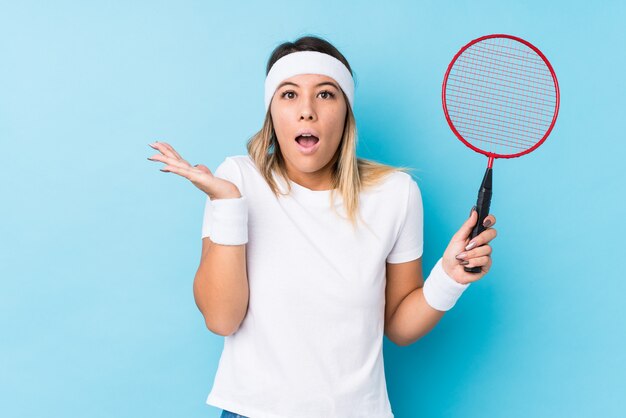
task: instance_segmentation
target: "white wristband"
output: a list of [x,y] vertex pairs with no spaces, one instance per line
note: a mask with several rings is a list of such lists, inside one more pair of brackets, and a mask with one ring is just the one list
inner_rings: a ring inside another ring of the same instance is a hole
[[423,293],[427,303],[436,310],[443,311],[447,311],[451,309],[470,284],[471,283],[463,284],[459,283],[449,276],[442,267],[442,258],[440,258],[432,269],[430,274],[424,284],[423,289]]
[[211,239],[214,243],[225,245],[239,245],[248,243],[248,202],[245,196],[237,198],[216,199],[211,201],[212,211],[212,217],[209,235]]

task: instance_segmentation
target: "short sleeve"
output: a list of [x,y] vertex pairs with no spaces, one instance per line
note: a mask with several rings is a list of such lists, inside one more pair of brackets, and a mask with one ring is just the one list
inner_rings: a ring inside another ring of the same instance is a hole
[[406,208],[404,218],[394,245],[387,257],[386,261],[389,263],[401,263],[411,261],[421,257],[423,250],[423,207],[420,189],[414,179],[410,177],[409,182],[406,204]]
[[[244,191],[242,185],[242,176],[241,171],[237,163],[230,157],[226,157],[224,161],[213,171],[214,176],[230,181],[238,187],[243,197]],[[213,208],[209,196],[207,195],[205,203],[201,237],[204,238],[210,236]]]

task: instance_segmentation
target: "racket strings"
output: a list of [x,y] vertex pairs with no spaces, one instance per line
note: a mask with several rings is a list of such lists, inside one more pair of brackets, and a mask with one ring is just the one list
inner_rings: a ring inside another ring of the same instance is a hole
[[557,92],[554,78],[550,69],[544,60],[535,50],[516,40],[502,37],[495,37],[482,40],[471,45],[458,56],[448,72],[444,94],[449,119],[461,136],[468,142],[481,150],[501,155],[516,154],[527,150],[541,141],[552,124],[557,107]]

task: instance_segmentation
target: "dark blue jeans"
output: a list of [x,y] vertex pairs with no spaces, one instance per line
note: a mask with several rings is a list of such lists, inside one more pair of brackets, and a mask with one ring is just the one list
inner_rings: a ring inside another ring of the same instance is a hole
[[225,410],[223,410],[221,416],[220,414],[220,418],[247,418],[247,417]]

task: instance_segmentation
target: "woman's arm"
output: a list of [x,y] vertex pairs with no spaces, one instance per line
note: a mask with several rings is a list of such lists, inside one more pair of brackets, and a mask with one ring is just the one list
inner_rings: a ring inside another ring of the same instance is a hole
[[205,320],[207,328],[217,334],[226,336],[235,332],[242,322],[247,310],[249,292],[246,269],[245,244],[240,244],[247,240],[247,230],[242,228],[242,224],[236,225],[240,221],[247,221],[247,208],[240,191],[236,184],[222,177],[227,173],[228,159],[217,169],[215,175],[206,166],[199,164],[192,167],[170,144],[158,141],[148,145],[161,152],[147,159],[167,163],[161,171],[174,173],[189,180],[209,197],[218,206],[222,223],[212,230],[211,237],[219,243],[214,242],[207,236],[203,238],[201,260],[200,265],[196,273],[193,285],[194,299]]
[[227,336],[233,333],[238,329],[246,314],[249,296],[249,291],[246,266],[245,244],[239,245],[222,245],[212,242],[208,236],[202,239],[202,252],[201,261],[194,280],[193,289],[195,301],[205,320],[206,325],[209,330],[219,335]]
[[423,295],[423,287],[424,281],[422,273],[422,258],[408,262],[395,264],[387,263],[387,268],[385,335],[397,345],[404,346],[412,344],[430,331],[443,316],[445,312],[434,309],[427,303]]
[[[245,244],[233,245],[224,245],[213,242],[209,236],[202,238],[202,252],[200,265],[196,273],[193,286],[194,298],[199,309],[204,317],[207,328],[214,333],[225,336],[233,333],[238,329],[246,314],[249,296],[249,289],[247,275]],[[229,194],[219,198],[223,199],[238,199],[242,197],[238,190],[234,190]],[[240,203],[235,201],[221,201],[216,197],[212,202],[221,204]]]
[[[409,262],[394,264],[387,263],[386,292],[385,334],[395,343],[402,346],[410,345],[429,332],[439,321],[450,307],[454,305],[454,294],[459,295],[469,283],[479,280],[488,272],[492,264],[490,241],[496,237],[496,230],[489,227],[495,225],[495,217],[491,214],[485,218],[484,224],[487,228],[471,241],[467,238],[477,221],[476,211],[472,210],[469,218],[454,235],[445,251],[440,264],[434,268],[428,280],[435,280],[427,291],[431,292],[425,296],[421,258]],[[482,267],[482,273],[469,273],[464,271],[465,266],[471,267],[478,266]],[[435,309],[432,305],[448,307]],[[429,296],[430,304],[425,297]]]

